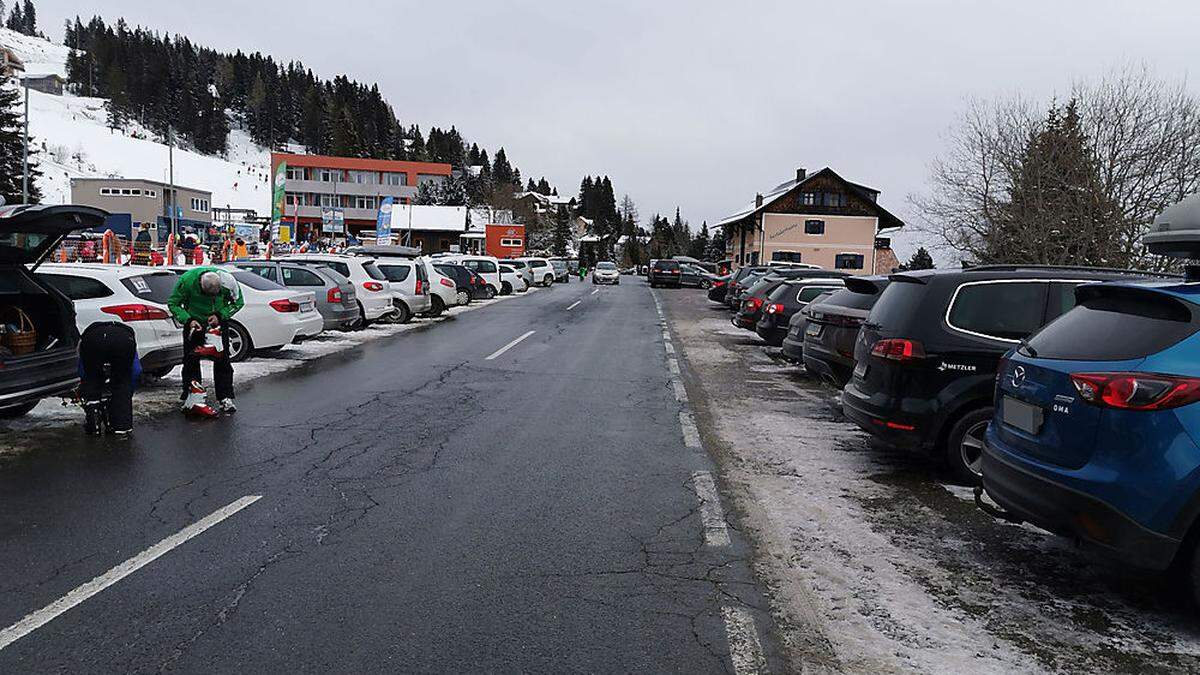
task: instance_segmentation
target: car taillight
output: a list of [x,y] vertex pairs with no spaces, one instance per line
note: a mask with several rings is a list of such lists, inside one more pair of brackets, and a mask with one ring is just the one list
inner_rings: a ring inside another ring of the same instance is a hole
[[416,294],[421,295],[426,293],[426,288],[425,290],[424,282],[420,280],[416,281],[416,286],[415,290]]
[[469,280],[469,284],[472,285],[476,285],[476,277],[472,276]]
[[756,297],[752,297],[745,300],[745,309],[751,312],[756,312],[760,309],[763,304],[763,299]]
[[343,298],[341,289],[337,287],[332,287],[327,292],[327,303],[339,304],[342,302]]
[[723,286],[727,283],[723,280],[717,280],[713,281],[712,286],[718,288]]
[[892,338],[880,340],[875,343],[871,351],[871,355],[887,359],[902,362],[910,362],[924,359],[926,355],[922,343],[913,340]]
[[782,313],[784,310],[784,306],[779,303],[771,303],[766,306],[764,311],[768,314],[772,314]]
[[680,270],[670,270],[670,273],[673,274],[679,274],[681,273]]
[[128,322],[148,320],[164,320],[169,318],[169,313],[165,310],[161,308],[142,304],[123,304],[119,305],[109,306],[101,308],[102,312],[114,315],[120,318],[123,322]]
[[293,312],[297,312],[300,308],[299,304],[289,299],[279,299],[270,302],[269,304],[275,311],[283,313]]
[[1094,373],[1077,373],[1070,376],[1072,383],[1084,401],[1097,406],[1128,410],[1163,410],[1179,407],[1200,401],[1200,378],[1182,377],[1149,373],[1109,372]]
[[451,288],[455,288],[455,284],[450,280],[444,277],[439,279],[439,283],[444,286]]
[[382,291],[384,287],[382,283],[377,281],[367,281],[362,284],[365,290],[375,292]]

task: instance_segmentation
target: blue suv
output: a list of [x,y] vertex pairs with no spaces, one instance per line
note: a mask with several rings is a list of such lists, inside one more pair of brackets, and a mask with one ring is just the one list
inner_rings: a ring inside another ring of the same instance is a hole
[[1160,571],[1179,561],[1195,598],[1200,599],[1200,524],[1200,283],[1170,281],[1091,284],[1076,288],[1077,305],[1008,354],[998,370],[995,413],[986,433],[982,467],[982,485],[992,500],[1017,518],[1098,548],[1127,563]]

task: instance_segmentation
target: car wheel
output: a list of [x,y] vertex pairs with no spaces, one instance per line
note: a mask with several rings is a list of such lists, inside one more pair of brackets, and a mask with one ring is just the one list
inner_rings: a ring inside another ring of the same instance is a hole
[[403,324],[408,323],[412,317],[412,312],[405,303],[394,303],[394,310],[390,320],[392,323]]
[[711,282],[707,280],[702,280],[700,283],[699,288],[706,290],[710,288],[711,284]]
[[348,330],[356,331],[361,330],[367,327],[368,323],[365,317],[365,310],[361,302],[356,302],[359,312],[358,317],[353,321],[348,324]]
[[543,280],[543,285],[546,287],[550,287],[553,283],[553,277],[551,276],[546,276]]
[[493,299],[496,295],[496,290],[493,286],[489,285],[485,287],[484,295],[485,293],[485,299]]
[[247,330],[239,323],[231,321],[228,326],[229,346],[229,353],[228,357],[231,362],[240,362],[246,360],[253,351],[253,347],[252,340]]
[[471,300],[469,292],[461,290],[456,292],[457,303],[462,306],[466,306],[470,304],[470,300]]
[[502,295],[509,295],[513,292],[511,284],[508,282],[503,282],[500,293]]
[[41,399],[36,400],[4,408],[0,408],[0,418],[10,419],[20,417],[25,415],[32,411],[37,405]]
[[431,299],[431,309],[424,315],[431,317],[437,317],[444,313],[446,309],[445,303],[440,296],[434,295]]
[[970,485],[978,485],[981,481],[981,468],[985,434],[987,426],[993,415],[993,408],[988,407],[971,410],[957,420],[947,436],[945,455],[949,468],[956,478]]

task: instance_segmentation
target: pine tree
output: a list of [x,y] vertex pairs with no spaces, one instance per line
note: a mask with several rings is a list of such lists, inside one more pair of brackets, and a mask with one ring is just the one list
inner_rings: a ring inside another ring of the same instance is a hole
[[[19,103],[21,93],[15,88],[3,83],[0,87],[0,195],[6,204],[19,204],[22,200],[22,193],[24,122]],[[35,160],[35,143],[31,136],[29,150],[29,203],[40,203],[43,197],[37,185],[42,173]]]
[[491,174],[494,181],[498,184],[506,184],[511,185],[513,182],[513,171],[511,166],[508,161],[504,148],[502,146],[496,153],[492,163]]
[[571,238],[571,234],[569,224],[570,219],[568,209],[564,206],[559,206],[556,211],[553,229],[553,235],[552,252],[558,256],[565,256],[567,253],[567,248]]
[[126,89],[126,83],[123,71],[114,69],[109,72],[106,86],[109,97],[107,104],[107,126],[111,129],[123,128],[128,119],[129,113],[129,99]]
[[6,22],[5,27],[16,32],[23,32],[26,24],[21,4],[19,2],[14,4],[11,12]]
[[920,246],[917,250],[907,262],[899,266],[899,271],[907,271],[929,269],[935,269],[935,264],[931,256],[924,246]]
[[23,9],[23,28],[22,32],[30,36],[34,36],[38,35],[36,23],[36,10],[31,0],[24,0]]
[[723,228],[718,228],[712,235],[705,258],[710,261],[720,261],[726,258],[726,236]]

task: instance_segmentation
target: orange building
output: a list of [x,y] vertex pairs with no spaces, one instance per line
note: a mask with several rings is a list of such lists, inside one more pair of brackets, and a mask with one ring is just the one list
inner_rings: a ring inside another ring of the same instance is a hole
[[379,206],[383,199],[390,196],[398,204],[411,204],[420,185],[431,182],[444,182],[451,176],[452,168],[450,164],[279,153],[271,153],[271,174],[274,180],[280,165],[285,163],[283,221],[297,224],[297,232],[303,239],[312,233],[321,234],[323,210],[340,209],[345,221],[345,233],[325,232],[329,234],[373,235]]
[[525,253],[525,226],[520,224],[486,224],[485,229],[486,238],[485,245],[487,254],[500,259],[522,257]]

